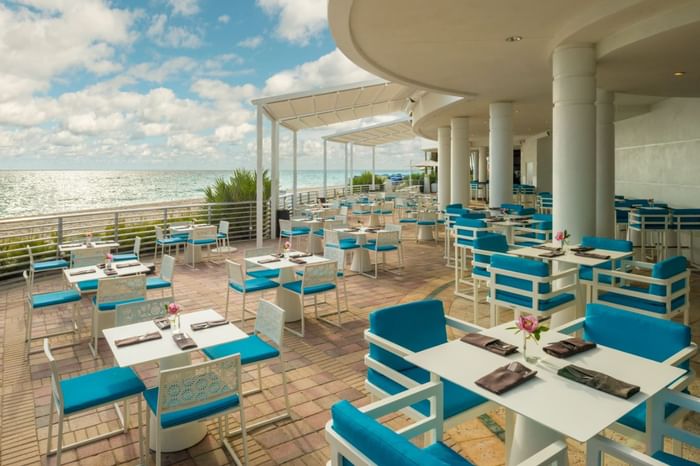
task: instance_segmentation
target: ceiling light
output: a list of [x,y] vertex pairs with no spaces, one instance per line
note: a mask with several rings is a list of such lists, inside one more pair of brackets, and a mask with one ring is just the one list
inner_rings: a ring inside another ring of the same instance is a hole
[[517,42],[522,40],[523,38],[524,37],[517,35],[513,35],[515,36],[510,36],[505,39],[507,43],[508,42]]
[[681,77],[685,76],[686,72],[684,71],[677,71],[673,73],[674,78],[675,77]]

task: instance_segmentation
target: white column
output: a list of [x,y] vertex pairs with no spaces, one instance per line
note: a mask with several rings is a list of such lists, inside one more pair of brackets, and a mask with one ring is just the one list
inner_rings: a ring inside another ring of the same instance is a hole
[[349,169],[350,173],[350,185],[351,191],[352,193],[354,182],[354,144],[351,144],[350,147]]
[[279,122],[273,119],[271,130],[271,234],[272,238],[276,238],[277,222],[277,212],[279,201]]
[[470,154],[469,141],[469,118],[461,117],[451,119],[451,159],[450,204],[459,203],[465,206],[469,205],[469,192],[470,188],[469,183],[469,158]]
[[512,203],[513,165],[513,155],[512,106],[512,102],[490,103],[490,126],[489,141],[491,170],[489,180],[489,205],[493,208],[498,208],[504,203]]
[[257,114],[256,163],[256,243],[257,247],[263,247],[263,117],[262,110],[258,105],[257,110]]
[[485,182],[488,180],[488,176],[487,172],[488,168],[486,157],[487,159],[487,147],[483,146],[479,147],[479,151],[478,174],[478,182]]
[[598,88],[596,96],[596,205],[596,235],[614,238],[615,213],[614,206],[615,184],[615,141],[614,118],[614,92]]
[[323,178],[322,197],[326,198],[327,196],[327,141],[325,138],[323,141]]
[[594,235],[596,231],[596,113],[595,104],[596,96],[595,77],[596,69],[594,48],[590,45],[561,46],[553,52],[553,123],[552,127],[553,143],[553,225],[554,231],[566,230],[570,233],[572,245],[578,243],[584,235]]
[[450,151],[451,147],[451,136],[449,127],[438,128],[438,203],[440,208],[443,209],[450,203],[451,163]]
[[348,172],[348,143],[344,143],[344,186],[346,187],[350,185],[349,181]]
[[292,169],[293,173],[293,186],[292,213],[292,217],[296,209],[298,191],[297,188],[297,161],[298,153],[297,131],[293,131],[293,165]]
[[375,179],[376,175],[375,156],[376,158],[376,146],[372,146],[372,187],[371,185],[372,190],[376,189]]

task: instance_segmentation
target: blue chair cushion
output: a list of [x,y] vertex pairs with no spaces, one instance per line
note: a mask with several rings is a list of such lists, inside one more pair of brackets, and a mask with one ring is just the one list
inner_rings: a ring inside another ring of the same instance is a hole
[[235,283],[230,282],[229,285],[231,288],[241,293],[246,292],[255,292],[278,287],[280,283],[264,278],[246,279],[242,287],[241,284]]
[[[624,252],[631,252],[633,249],[633,243],[630,241],[590,236],[583,236],[581,243],[582,246],[613,251]],[[579,273],[579,278],[585,281],[593,281],[593,272],[591,267],[581,265]],[[594,267],[596,268],[611,270],[613,265],[613,261],[608,261]],[[600,282],[608,284],[612,284],[612,277],[600,274],[599,277]],[[620,261],[616,261],[616,268],[620,266]]]
[[368,244],[363,245],[363,248],[374,251],[383,252],[394,251],[398,249],[399,248],[395,245],[383,245],[377,246],[376,243]]
[[355,210],[351,213],[353,213],[353,215],[369,215],[371,212],[368,210]]
[[[104,302],[99,304],[98,311],[114,311],[117,305],[139,302],[145,301],[145,298],[132,298],[134,299],[123,300],[111,302]],[[96,296],[93,296],[92,301],[94,305],[96,302]]]
[[223,239],[227,237],[228,236],[224,233],[217,233],[217,238],[219,239]]
[[[653,301],[639,297],[633,296],[629,296],[613,292],[609,292],[599,295],[598,299],[605,302],[639,309],[662,314],[666,314],[666,304]],[[685,296],[680,296],[671,301],[671,310],[675,310],[681,307],[685,304]],[[623,289],[645,293],[646,289],[632,286],[624,286]]]
[[[299,270],[295,272],[298,276],[302,276],[303,278],[304,272],[303,270]],[[344,272],[342,271],[338,271],[337,273],[337,277],[342,277],[344,276]]]
[[76,290],[63,290],[60,291],[36,294],[32,294],[32,308],[39,308],[81,301],[81,294]]
[[256,278],[274,279],[279,277],[279,269],[260,269],[256,270],[248,271],[247,275],[251,277]]
[[122,261],[133,260],[138,260],[138,256],[136,254],[130,253],[126,253],[124,254],[119,254],[113,255],[112,260],[116,262]]
[[[488,400],[447,380],[443,380],[443,396],[444,406],[443,411],[444,419],[446,420],[467,410],[476,407]],[[403,392],[407,388],[372,369],[368,369],[367,379],[371,383],[387,393],[391,395]],[[422,384],[430,381],[430,374],[426,371],[417,367],[413,367],[399,372],[404,375]],[[429,415],[429,402],[426,400],[413,405],[413,408],[425,416]]]
[[436,225],[436,221],[430,220],[431,221],[422,220],[420,221],[416,221],[417,225],[426,226],[432,226]]
[[51,260],[38,262],[34,262],[33,267],[34,271],[38,272],[65,268],[69,267],[68,261],[61,259]]
[[281,230],[281,233],[280,233],[282,237],[290,237],[295,236],[306,235],[310,232],[310,228],[306,227],[295,227],[290,230]]
[[333,430],[345,440],[356,448],[376,465],[429,466],[445,465],[446,464],[413,444],[408,440],[355,408],[347,400],[342,400],[331,407]]
[[[439,345],[447,341],[446,324],[442,302],[438,300],[423,300],[384,308],[373,311],[369,316],[370,329],[371,333],[415,352]],[[374,345],[369,344],[369,353],[372,358],[394,369],[399,371],[415,367],[404,359],[386,351]]]
[[[540,299],[538,302],[538,311],[547,311],[570,302],[574,301],[575,297],[573,294],[566,293],[547,299]],[[521,307],[532,308],[532,299],[519,294],[506,292],[501,290],[496,290],[496,300],[504,301]]]
[[147,388],[133,369],[114,367],[67,379],[61,380],[60,382],[64,398],[64,411],[66,415],[112,402],[123,398],[140,394]]
[[488,278],[490,277],[490,273],[485,268],[477,266],[472,269],[472,273],[483,277]]
[[[535,260],[509,256],[502,254],[494,254],[491,258],[491,264],[493,268],[505,270],[533,276],[534,277],[546,277],[550,274],[547,264]],[[533,281],[526,279],[506,276],[495,271],[496,275],[496,283],[526,291],[533,291]],[[549,293],[551,289],[549,283],[540,283],[538,289],[539,293]]]
[[153,289],[168,288],[172,286],[172,283],[163,279],[159,277],[148,277],[146,284],[147,289]]
[[[202,419],[212,416],[223,411],[232,409],[239,405],[239,398],[236,394],[222,399],[199,406],[171,412],[161,415],[161,427],[167,428]],[[144,391],[143,396],[154,415],[157,411],[158,395],[159,390],[158,386]]]
[[174,236],[170,238],[165,238],[161,240],[157,240],[158,245],[166,245],[181,244],[185,242],[187,238],[186,237],[178,236]]
[[[618,422],[641,432],[646,432],[646,402],[644,402],[620,418]],[[674,413],[679,408],[676,406],[667,404],[665,408],[665,417],[667,417]]]
[[256,335],[252,335],[244,339],[234,341],[203,349],[202,352],[210,359],[217,359],[239,353],[241,358],[241,364],[248,364],[273,358],[279,356],[279,351]]
[[684,459],[674,455],[661,451],[659,451],[650,456],[670,466],[697,466],[698,463],[693,461]]
[[399,223],[417,223],[417,219],[413,218],[403,218],[399,220]]
[[[667,279],[686,271],[688,263],[686,258],[682,256],[674,256],[659,262],[654,265],[651,274],[652,278]],[[658,296],[666,296],[666,287],[661,285],[652,284],[649,288],[649,293]],[[672,293],[681,290],[686,286],[685,279],[681,279],[672,283],[671,289]]]
[[95,280],[88,280],[76,283],[78,288],[81,292],[92,292],[97,290],[98,284],[98,279],[93,279]]
[[318,236],[316,237],[322,238],[324,237],[324,233],[323,229],[321,229],[319,230],[313,231],[313,235]]
[[[353,238],[342,238],[340,241],[340,249],[345,250],[351,249],[355,249],[361,247],[355,242],[357,241]],[[338,244],[332,243],[326,243],[326,246],[329,247],[334,248],[338,248]]]
[[199,245],[205,245],[216,244],[216,240],[214,239],[200,239],[196,240],[188,239],[187,242],[188,244]]
[[[335,284],[331,283],[326,283],[310,286],[306,286],[303,291],[305,295],[313,294],[327,291],[335,289]],[[291,282],[285,283],[281,286],[301,295],[302,280]]]

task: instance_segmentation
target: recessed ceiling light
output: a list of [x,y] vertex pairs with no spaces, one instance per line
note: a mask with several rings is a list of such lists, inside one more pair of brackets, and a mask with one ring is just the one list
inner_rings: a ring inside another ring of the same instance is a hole
[[515,36],[510,36],[505,39],[507,43],[508,42],[517,42],[522,40],[523,38],[524,37],[517,35],[513,35]]
[[686,72],[684,71],[677,71],[673,73],[674,78],[675,77],[681,77],[685,76]]

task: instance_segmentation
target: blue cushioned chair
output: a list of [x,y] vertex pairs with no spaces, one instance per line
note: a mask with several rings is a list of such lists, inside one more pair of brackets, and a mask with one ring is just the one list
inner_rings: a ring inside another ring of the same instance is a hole
[[[581,246],[609,251],[622,252],[629,252],[631,257],[633,250],[633,245],[631,241],[589,236],[584,236],[581,241]],[[615,270],[620,269],[622,262],[621,260],[612,261],[612,260],[603,263],[594,267],[584,266],[579,266],[579,281],[586,286],[586,296],[587,302],[592,302],[591,296],[593,279],[593,268],[604,270],[613,270],[613,265]],[[601,282],[609,284],[613,284],[612,277],[599,273],[598,277]],[[615,280],[616,284],[620,280]],[[605,252],[601,250],[599,253]],[[595,253],[599,251],[592,251]]]
[[436,243],[438,238],[437,225],[437,214],[434,212],[427,212],[423,211],[418,213],[416,222],[417,228],[416,237],[416,241],[427,240],[434,240]]
[[230,243],[229,236],[230,225],[229,221],[225,220],[220,220],[217,232],[218,247],[226,247],[226,248],[230,247]]
[[[317,263],[304,265],[302,279],[295,281],[282,284],[282,287],[298,296],[300,304],[301,314],[301,330],[297,331],[287,326],[287,330],[303,338],[305,331],[304,305],[306,296],[312,295],[315,314],[317,320],[322,320],[335,326],[341,327],[341,317],[339,296],[337,284],[337,280],[338,264],[334,261],[328,261]],[[325,318],[331,314],[319,315],[318,308],[318,294],[334,291],[336,299],[336,309],[337,323]]]
[[[226,357],[206,362],[160,371],[159,386],[146,390],[143,394],[148,408],[155,417],[156,438],[155,459],[156,466],[161,466],[161,447],[163,437],[167,436],[170,429],[190,422],[217,418],[220,441],[237,464],[241,462],[227,438],[229,414],[239,412],[242,438],[243,464],[248,463],[247,438],[241,383],[241,363],[239,353]],[[149,421],[147,438],[150,438],[150,423]],[[194,394],[193,387],[197,390]],[[222,416],[224,420],[222,427]]]
[[137,236],[134,239],[132,253],[116,254],[113,255],[112,260],[115,262],[131,260],[139,260],[140,252],[141,238]]
[[187,240],[187,244],[191,253],[189,260],[187,265],[194,269],[196,268],[196,257],[197,249],[202,250],[206,248],[209,252],[210,255],[213,246],[218,253],[220,249],[215,247],[218,245],[217,228],[216,226],[202,226],[200,227],[194,227]]
[[279,287],[279,283],[270,279],[263,277],[259,278],[245,279],[245,275],[242,265],[236,262],[230,260],[226,260],[227,278],[227,282],[226,307],[225,314],[228,319],[230,295],[231,290],[232,290],[242,295],[241,322],[245,324],[246,316],[246,312],[255,315],[255,311],[246,309],[246,299],[248,293],[262,292],[264,298],[265,291]]
[[247,425],[248,431],[291,417],[291,412],[288,394],[287,379],[283,349],[283,339],[285,312],[282,308],[266,300],[261,300],[258,307],[253,334],[246,338],[203,349],[202,352],[210,359],[215,360],[235,354],[239,354],[242,366],[256,364],[257,370],[258,388],[243,392],[244,396],[259,393],[263,391],[261,368],[261,362],[270,361],[280,362],[283,385],[283,391],[286,409],[284,413],[263,419]]
[[[370,327],[365,332],[365,338],[369,344],[369,352],[365,359],[368,368],[365,386],[376,397],[382,398],[399,393],[430,381],[430,374],[405,360],[404,356],[448,342],[446,325],[467,332],[481,331],[481,328],[453,318],[444,314],[442,301],[436,300],[424,300],[384,308],[373,311],[369,316]],[[442,415],[448,428],[478,416],[493,409],[493,405],[480,396],[448,381],[444,381],[444,411]],[[407,413],[411,418],[420,419],[429,416],[428,402],[412,403]]]
[[668,209],[656,206],[654,207],[642,207],[633,209],[629,211],[628,230],[627,228],[628,240],[632,240],[632,232],[637,232],[639,235],[641,260],[646,261],[646,249],[651,241],[656,258],[665,258],[667,249],[667,234],[671,220]]
[[98,341],[103,329],[113,327],[115,309],[117,305],[135,302],[145,301],[146,295],[146,283],[147,279],[145,275],[135,275],[133,276],[127,276],[101,279],[98,283],[97,293],[93,298],[92,327],[92,332],[91,341],[89,345],[93,356],[97,357],[99,350],[98,345]]
[[[691,340],[691,331],[688,326],[668,320],[663,320],[601,304],[587,304],[585,317],[566,324],[556,331],[563,333],[571,333],[581,330],[585,339],[607,347],[663,363],[689,369],[689,359],[697,353],[697,346]],[[646,416],[646,403],[643,403],[621,418],[612,428],[624,434],[644,441],[648,444],[648,424]],[[694,374],[690,374],[682,377],[671,384],[668,388],[681,392],[686,388]],[[669,409],[666,416],[679,416]]]
[[[517,315],[523,312],[541,317],[548,316],[575,305],[576,275],[577,269],[570,269],[551,275],[547,263],[535,260],[498,254],[491,256],[491,262],[488,268],[491,277],[490,284],[490,300],[491,326],[496,325],[499,307],[504,307],[513,309]],[[556,290],[552,289],[551,282],[564,278],[571,278],[573,282]]]
[[[129,427],[129,412],[128,405],[129,399],[139,396],[147,388],[132,368],[115,367],[69,378],[61,378],[57,364],[52,354],[48,339],[44,339],[43,348],[49,364],[51,379],[47,447],[47,455],[56,455],[56,465],[60,465],[62,451],[74,448],[125,433]],[[70,444],[63,444],[64,420],[68,417],[89,410],[93,410],[113,403],[118,415],[119,429],[105,433]],[[143,422],[141,403],[137,399],[140,458],[145,465],[143,438],[141,432]],[[58,415],[57,449],[52,449],[54,416],[54,410]],[[120,411],[117,402],[124,402],[124,416]]]
[[[689,324],[689,282],[690,274],[686,257],[680,256],[675,256],[654,264],[636,261],[622,261],[624,271],[603,272],[593,269],[593,302],[602,302],[635,312],[668,319],[683,312],[684,323]],[[616,286],[609,283],[610,279],[602,280],[606,276],[623,280],[622,286]],[[629,273],[634,268],[652,271],[650,275]],[[634,282],[634,286],[625,283],[629,281]],[[648,285],[647,289],[638,285],[641,284]]]
[[67,260],[61,259],[55,259],[39,261],[35,261],[34,258],[31,246],[27,245],[27,249],[30,265],[30,277],[32,281],[35,273],[39,272],[43,272],[55,270],[61,270],[70,266]]
[[[513,227],[513,240],[516,246],[527,247],[535,247],[552,241],[552,220],[537,220],[536,222],[526,226]],[[544,215],[542,214],[534,214],[537,215]]]
[[542,214],[551,214],[552,206],[553,208],[552,201],[552,194],[549,192],[541,192],[537,194],[537,211]]
[[308,237],[311,231],[311,229],[305,224],[301,222],[283,219],[279,219],[280,231],[280,235],[278,245],[278,250],[282,250],[282,241],[289,241],[292,249],[302,249],[298,244],[296,248],[294,247],[295,239],[307,238],[307,247],[308,245]]
[[166,236],[164,233],[163,228],[159,226],[155,226],[155,231],[156,239],[154,251],[154,262],[157,262],[158,254],[158,250],[160,247],[161,257],[167,247],[168,254],[170,254],[173,247],[175,248],[175,255],[176,257],[182,244],[183,248],[186,243],[187,237],[179,236]]
[[470,273],[470,260],[471,250],[473,246],[473,241],[478,237],[490,234],[487,223],[482,219],[473,219],[460,216],[454,220],[453,228],[455,239],[453,244],[454,250],[455,281],[464,281],[468,280]]
[[462,204],[449,204],[444,211],[445,224],[444,239],[444,246],[445,250],[444,255],[448,266],[452,264],[452,251],[454,247],[453,240],[452,240],[454,233],[454,223],[457,218],[465,214],[469,214],[470,210],[462,207]]
[[[346,232],[340,232],[336,230],[332,230],[324,230],[324,248],[333,248],[341,250],[346,259],[350,252],[361,247],[353,236]],[[342,263],[345,264],[346,260]]]
[[378,273],[380,261],[380,253],[381,255],[381,262],[386,265],[386,254],[393,252],[397,253],[398,265],[396,269],[403,269],[403,257],[402,246],[400,240],[400,230],[389,231],[387,230],[377,232],[376,240],[374,242],[365,244],[362,247],[374,255],[374,275],[370,274],[363,271],[362,274],[374,279],[378,278]]
[[673,209],[671,212],[671,228],[676,230],[676,255],[681,255],[683,247],[682,242],[682,234],[687,232],[688,238],[688,246],[690,253],[690,262],[695,265],[694,255],[693,238],[695,232],[700,231],[700,209],[694,208],[688,209]]
[[163,296],[166,289],[171,290],[171,296],[174,297],[174,279],[175,257],[168,255],[163,255],[160,267],[160,272],[158,277],[148,277],[147,279],[146,286],[147,290],[153,290],[157,289],[161,290],[161,295]]
[[[71,333],[73,336],[73,344],[76,344],[79,331],[78,322],[78,309],[76,304],[81,300],[81,296],[78,291],[72,289],[41,293],[33,293],[33,286],[32,275],[25,270],[22,275],[25,281],[24,300],[25,316],[24,314],[25,326],[25,359],[29,356],[32,340]],[[72,304],[72,322],[70,330],[62,330],[39,336],[32,336],[32,330],[34,313],[38,310],[65,305]]]
[[455,286],[455,294],[472,300],[474,308],[474,323],[478,323],[479,290],[482,283],[486,284],[488,289],[488,282],[490,278],[490,273],[488,270],[491,260],[492,255],[498,253],[508,253],[509,247],[505,235],[493,233],[477,237],[473,242],[472,251],[472,263],[471,276],[472,296],[468,296],[458,288],[459,283],[457,280]]
[[586,450],[587,464],[600,466],[604,464],[603,454],[636,466],[697,466],[697,462],[679,456],[680,452],[664,452],[664,439],[670,439],[674,442],[683,442],[697,450],[700,446],[700,436],[696,433],[688,431],[667,421],[665,413],[669,406],[678,407],[691,412],[700,413],[700,399],[691,395],[670,390],[665,390],[655,396],[652,408],[651,419],[652,429],[650,435],[650,447],[647,454],[642,453],[627,446],[599,435],[589,440],[586,444]]

